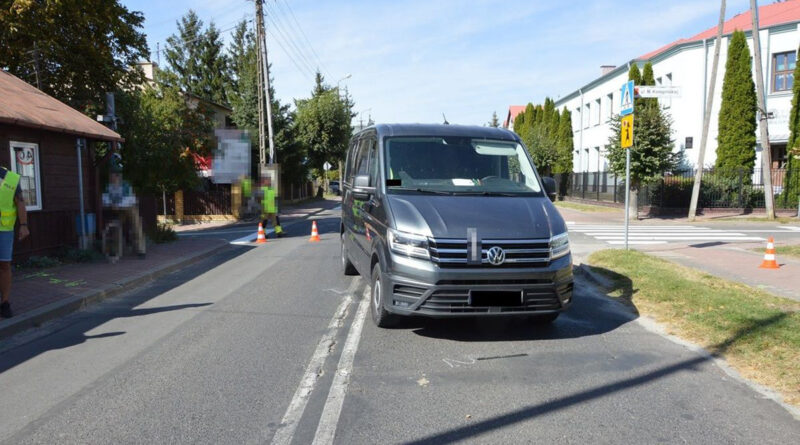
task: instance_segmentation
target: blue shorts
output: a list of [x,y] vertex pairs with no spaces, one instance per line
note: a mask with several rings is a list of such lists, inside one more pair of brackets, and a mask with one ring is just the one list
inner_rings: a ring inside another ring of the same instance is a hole
[[14,237],[15,233],[12,229],[12,231],[0,231],[0,262],[9,262],[12,260],[12,256],[14,241]]

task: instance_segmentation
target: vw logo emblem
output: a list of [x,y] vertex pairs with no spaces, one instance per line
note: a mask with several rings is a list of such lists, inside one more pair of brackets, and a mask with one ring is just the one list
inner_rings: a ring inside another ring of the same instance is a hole
[[505,253],[503,249],[497,246],[494,246],[488,250],[487,254],[487,258],[490,264],[497,266],[503,264],[505,260]]

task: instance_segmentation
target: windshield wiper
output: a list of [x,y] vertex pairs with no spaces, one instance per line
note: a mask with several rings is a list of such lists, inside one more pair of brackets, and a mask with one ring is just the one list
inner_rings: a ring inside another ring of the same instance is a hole
[[429,194],[446,195],[452,195],[454,192],[436,190],[428,189],[417,188],[397,187],[391,187],[390,190],[416,191],[416,192]]
[[513,197],[522,196],[517,194],[504,192],[488,191],[465,191],[461,192],[453,192],[454,195],[475,196],[496,196]]

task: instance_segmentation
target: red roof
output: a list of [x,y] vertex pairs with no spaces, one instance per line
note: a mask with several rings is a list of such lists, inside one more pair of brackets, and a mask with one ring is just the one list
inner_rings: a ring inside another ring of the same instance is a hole
[[516,116],[525,111],[526,105],[519,105],[517,106],[510,106],[507,116],[503,124],[504,128],[509,128],[510,122],[517,117]]
[[[800,0],[788,0],[781,3],[773,3],[759,7],[759,27],[762,28],[770,27],[782,24],[800,21]],[[649,53],[643,55],[637,60],[648,60],[671,48],[684,43],[700,41],[715,38],[717,33],[717,25],[691,37],[678,40]],[[752,29],[752,22],[750,10],[735,16],[724,23],[723,30],[723,34],[729,34],[736,30],[748,31]]]
[[120,135],[89,117],[39,90],[18,78],[0,69],[0,122],[22,126],[72,134],[93,139],[112,141],[122,141]]

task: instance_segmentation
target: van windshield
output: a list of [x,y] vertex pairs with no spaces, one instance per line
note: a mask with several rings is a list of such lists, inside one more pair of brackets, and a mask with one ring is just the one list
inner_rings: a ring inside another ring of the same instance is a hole
[[542,191],[533,166],[521,144],[511,141],[480,139],[465,137],[402,137],[386,139],[385,150],[387,192],[392,193],[428,193],[514,196],[537,195]]

